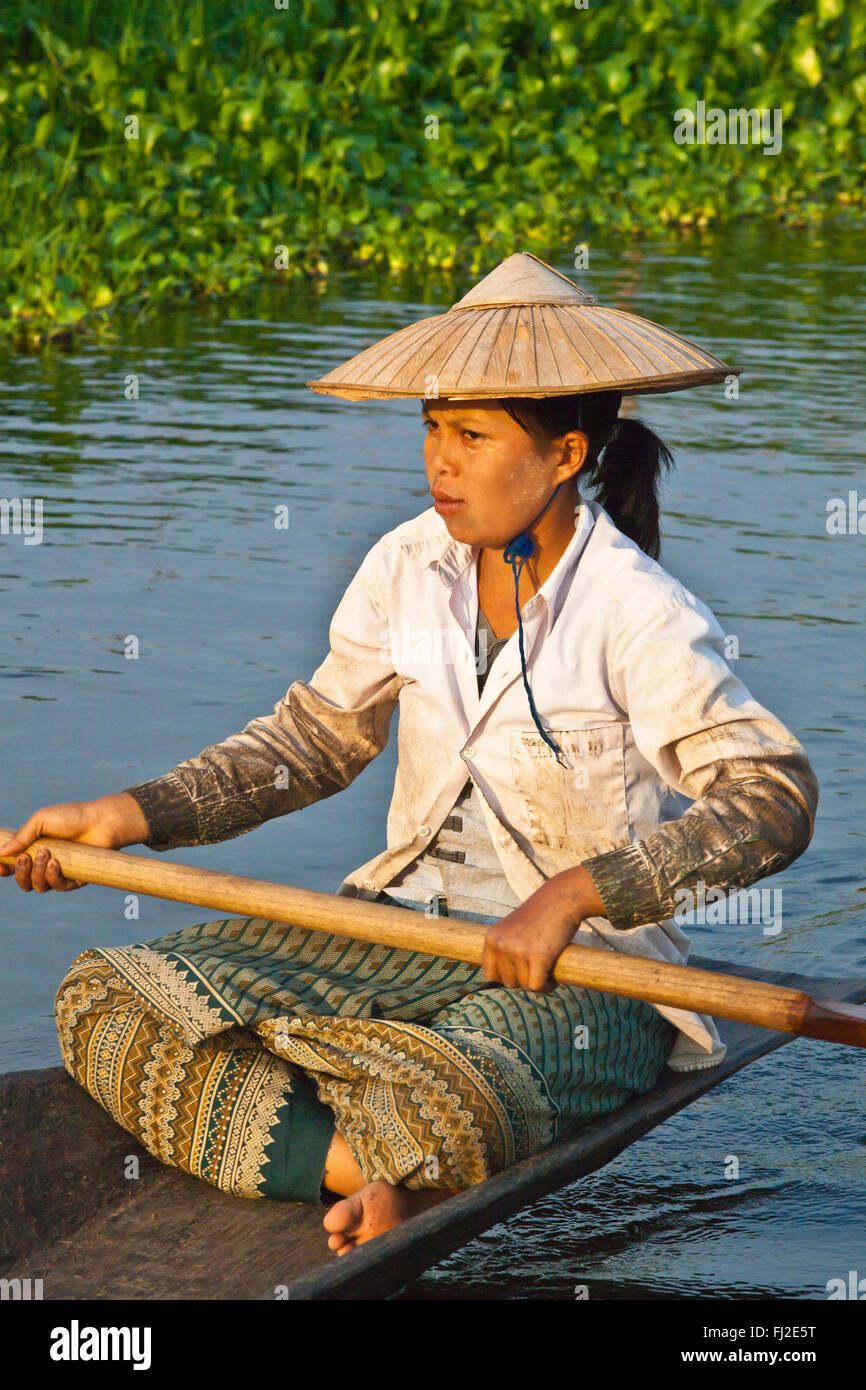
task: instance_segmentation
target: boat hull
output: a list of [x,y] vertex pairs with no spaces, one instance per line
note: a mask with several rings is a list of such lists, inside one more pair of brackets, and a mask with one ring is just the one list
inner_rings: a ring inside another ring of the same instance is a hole
[[[668,1072],[654,1090],[584,1127],[576,1135],[518,1163],[477,1186],[460,1193],[342,1258],[328,1251],[320,1208],[293,1203],[235,1198],[154,1159],[59,1068],[0,1075],[0,1273],[4,1278],[42,1278],[45,1300],[346,1299],[387,1297],[485,1230],[544,1195],[602,1167],[642,1135],[762,1055],[793,1040],[791,1035],[721,1020],[719,1027],[729,1053],[718,1067],[686,1073]],[[849,1003],[866,1002],[866,980],[817,980],[692,957],[691,964],[794,987]]]

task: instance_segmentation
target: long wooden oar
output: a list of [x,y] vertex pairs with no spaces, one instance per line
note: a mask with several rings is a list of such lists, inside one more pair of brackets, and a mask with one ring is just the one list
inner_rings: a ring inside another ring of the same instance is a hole
[[[223,911],[239,916],[269,919],[306,929],[481,965],[486,927],[456,918],[429,918],[414,910],[192,867],[43,836],[27,848],[30,855],[44,845],[57,860],[67,877],[131,892]],[[553,971],[556,981],[815,1038],[866,1048],[866,1007],[815,998],[803,991],[583,945],[569,945],[561,954]],[[11,837],[14,831],[0,827],[0,844]],[[14,867],[14,855],[0,861]]]

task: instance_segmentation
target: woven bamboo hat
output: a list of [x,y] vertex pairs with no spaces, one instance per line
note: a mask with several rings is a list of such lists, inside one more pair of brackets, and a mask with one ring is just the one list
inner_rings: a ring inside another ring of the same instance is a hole
[[352,400],[416,397],[462,399],[551,396],[607,390],[630,394],[670,392],[719,381],[740,373],[694,343],[650,321],[624,311],[603,307],[567,278],[530,253],[517,253],[503,261],[445,313],[402,328],[307,385],[314,391]]

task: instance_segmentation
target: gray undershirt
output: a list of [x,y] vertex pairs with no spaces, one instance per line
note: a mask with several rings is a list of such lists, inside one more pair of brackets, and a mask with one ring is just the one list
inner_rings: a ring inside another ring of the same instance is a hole
[[[434,895],[445,895],[449,909],[464,912],[477,912],[502,917],[520,904],[506,878],[488,831],[477,789],[470,775],[433,841],[387,885],[385,891],[414,903],[428,903]],[[496,637],[479,605],[475,649],[478,656],[478,688],[481,693],[494,660],[509,639]]]

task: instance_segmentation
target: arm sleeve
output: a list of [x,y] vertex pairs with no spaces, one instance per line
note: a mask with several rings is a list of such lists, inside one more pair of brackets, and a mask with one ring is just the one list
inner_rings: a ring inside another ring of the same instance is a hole
[[788,866],[804,851],[811,839],[818,798],[817,781],[800,742],[767,710],[755,701],[724,658],[724,634],[710,611],[682,589],[671,602],[621,639],[611,673],[616,696],[628,715],[638,749],[670,787],[694,802],[680,819],[666,822],[643,840],[585,861],[612,926],[628,928],[669,919],[683,900],[676,895],[699,885],[741,888]]
[[336,609],[330,628],[330,651],[309,682],[294,681],[272,714],[253,719],[242,731],[211,747],[162,776],[127,789],[141,807],[149,826],[148,847],[158,850],[223,841],[346,788],[388,742],[391,718],[403,682],[393,668],[389,645],[384,639],[386,623],[384,598],[378,587],[375,546],[368,554]]

